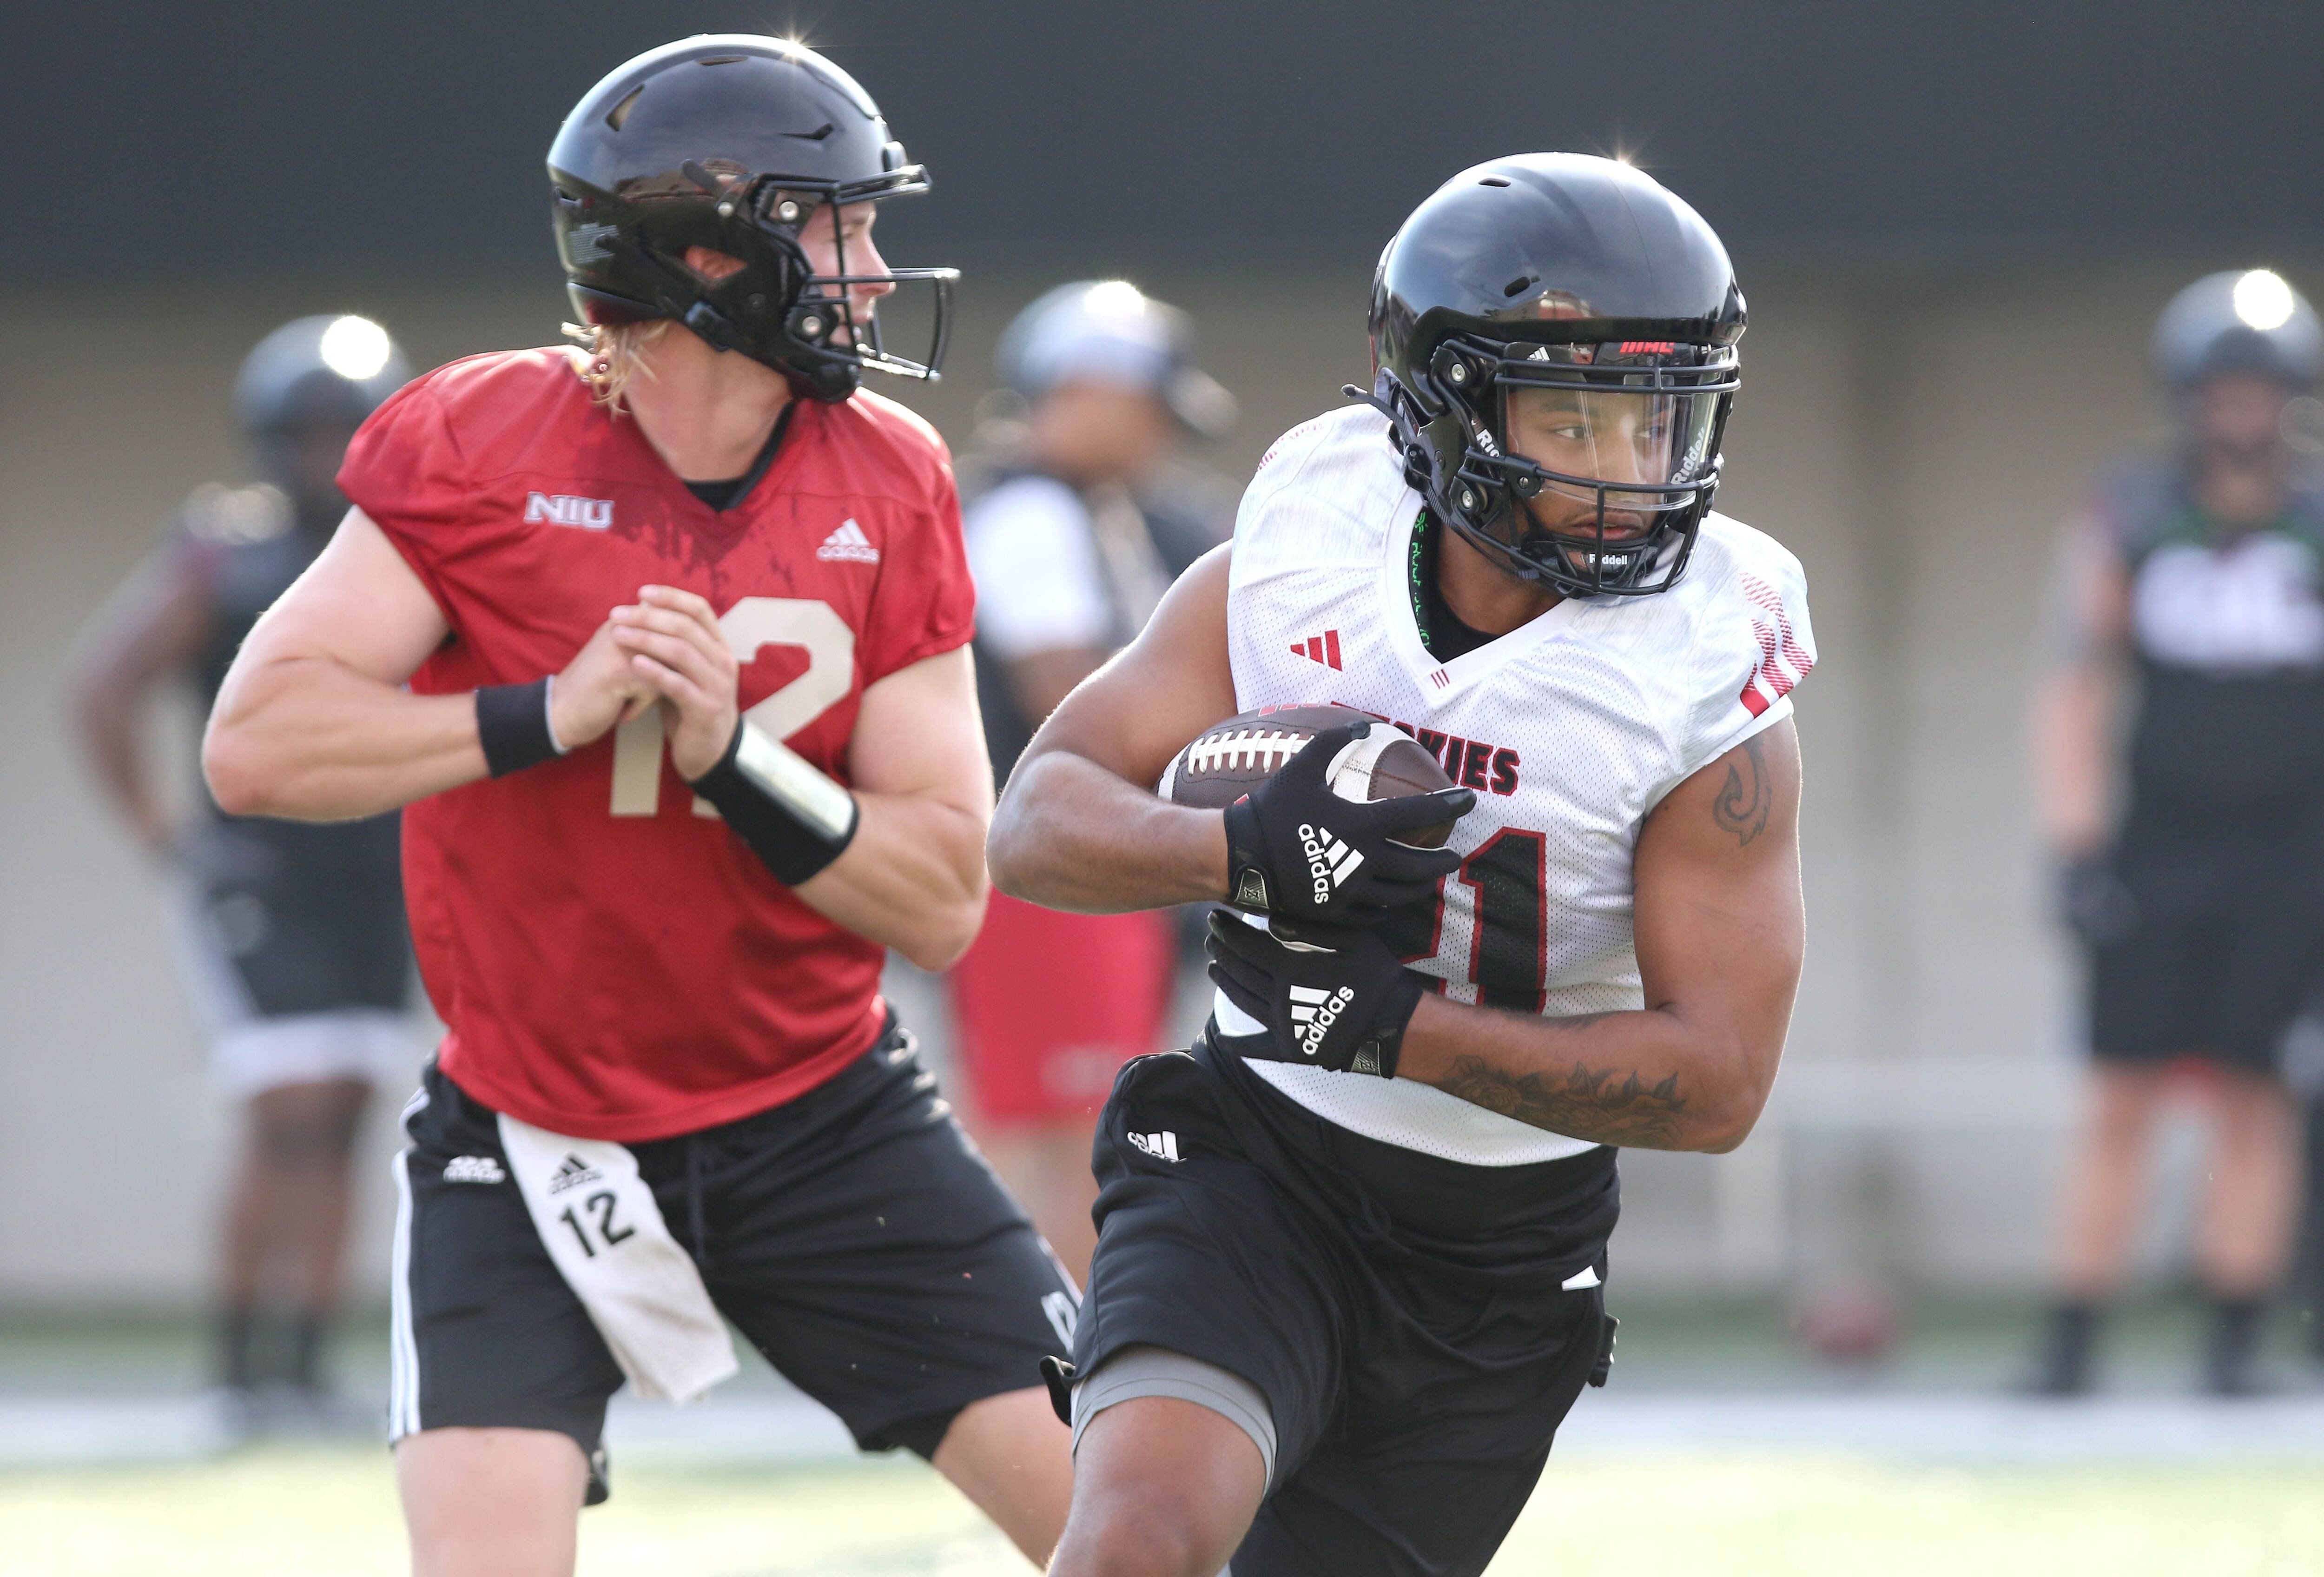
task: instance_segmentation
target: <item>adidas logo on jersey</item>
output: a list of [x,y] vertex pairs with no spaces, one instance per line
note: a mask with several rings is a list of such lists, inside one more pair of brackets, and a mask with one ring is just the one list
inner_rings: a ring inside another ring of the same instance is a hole
[[441,1179],[447,1184],[497,1185],[507,1181],[507,1174],[497,1159],[489,1156],[461,1156],[447,1163]]
[[571,495],[549,495],[537,492],[529,493],[523,519],[526,523],[548,523],[594,530],[608,530],[613,523],[613,501]]
[[603,1181],[603,1173],[569,1152],[548,1185],[548,1193],[554,1195],[573,1188]]
[[1299,829],[1303,850],[1308,859],[1315,901],[1319,906],[1328,901],[1333,890],[1349,879],[1363,862],[1364,857],[1324,828],[1303,824]]
[[1346,1010],[1353,1000],[1352,988],[1342,987],[1333,993],[1321,989],[1292,985],[1286,991],[1291,1003],[1291,1016],[1295,1026],[1305,1026],[1297,1030],[1304,1053],[1311,1056],[1317,1055],[1326,1036],[1340,1014]]
[[828,536],[817,549],[816,556],[820,560],[877,564],[880,560],[880,553],[855,520],[850,517]]
[[1135,1148],[1153,1157],[1176,1163],[1182,1159],[1175,1132],[1165,1130],[1148,1134],[1131,1132],[1127,1135],[1130,1143]]
[[1323,634],[1292,645],[1288,648],[1292,653],[1337,670],[1343,669],[1337,629],[1327,629]]

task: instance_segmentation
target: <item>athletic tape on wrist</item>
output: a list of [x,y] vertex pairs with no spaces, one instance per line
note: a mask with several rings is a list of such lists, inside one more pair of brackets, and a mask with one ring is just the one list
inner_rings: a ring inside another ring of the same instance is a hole
[[811,878],[839,857],[853,838],[860,815],[853,795],[792,751],[743,719],[718,763],[692,784],[696,792],[717,808],[731,828],[755,852],[779,881],[793,887]]
[[498,779],[562,755],[548,720],[549,680],[545,678],[524,684],[482,687],[474,693],[478,735],[491,778]]

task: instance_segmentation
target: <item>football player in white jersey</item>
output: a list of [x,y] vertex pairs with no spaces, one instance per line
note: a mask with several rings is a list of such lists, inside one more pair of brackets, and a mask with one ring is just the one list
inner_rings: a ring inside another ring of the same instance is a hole
[[[1262,915],[1213,915],[1214,1017],[1193,1051],[1135,1060],[1118,1080],[1097,1140],[1100,1241],[1070,1365],[1053,1365],[1053,1391],[1077,1430],[1075,1498],[1052,1572],[1255,1577],[1481,1572],[1533,1489],[1563,1414],[1611,1359],[1603,1290],[1619,1146],[1726,1151],[1749,1133],[1772,1084],[1801,965],[1803,920],[1795,840],[1800,769],[1788,693],[1814,660],[1800,567],[1775,540],[1709,511],[1746,314],[1724,247],[1688,206],[1631,167],[1591,157],[1535,153],[1464,171],[1416,210],[1384,253],[1372,297],[1373,395],[1288,433],[1259,465],[1231,542],[1183,577],[1135,644],[1072,694],[1032,742],[997,814],[988,855],[1000,889],[1056,908],[1101,911],[1263,895]],[[1182,744],[1225,715],[1268,704],[1339,702],[1413,733],[1460,786],[1434,798],[1351,806],[1325,788],[1323,764],[1352,734],[1335,728],[1224,813],[1167,804],[1149,789]],[[1311,882],[1298,833],[1322,815],[1367,861],[1346,886]],[[1463,809],[1446,853],[1416,853],[1394,835]],[[1295,992],[1335,1012],[1295,1016]]]

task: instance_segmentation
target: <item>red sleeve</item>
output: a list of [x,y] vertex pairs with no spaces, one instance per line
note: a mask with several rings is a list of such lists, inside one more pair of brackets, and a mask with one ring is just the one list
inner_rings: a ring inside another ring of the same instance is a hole
[[964,646],[973,634],[974,591],[967,563],[957,492],[948,454],[930,432],[933,446],[926,500],[888,549],[860,658],[865,687],[921,659]]
[[343,493],[381,528],[422,580],[448,618],[456,604],[441,580],[443,560],[455,550],[464,525],[463,506],[467,497],[466,465],[446,417],[438,376],[430,375],[409,384],[374,411],[352,438],[337,479]]

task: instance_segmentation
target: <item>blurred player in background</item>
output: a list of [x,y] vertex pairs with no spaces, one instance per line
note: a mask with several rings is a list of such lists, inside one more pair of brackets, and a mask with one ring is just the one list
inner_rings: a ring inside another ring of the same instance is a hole
[[[1233,495],[1222,480],[1173,460],[1184,436],[1221,437],[1236,415],[1232,396],[1193,364],[1193,327],[1185,314],[1114,280],[1068,284],[1047,292],[1019,316],[1000,342],[998,374],[1019,411],[985,425],[986,450],[966,474],[965,537],[978,597],[978,693],[996,777],[1004,780],[1032,734],[1066,693],[1138,633],[1172,581],[1231,530]],[[979,937],[950,976],[967,1092],[979,1142],[1071,1272],[1085,1277],[1094,1237],[1088,1213],[1096,1194],[1088,1162],[1096,1111],[1123,1060],[1157,1048],[1176,976],[1176,942],[1167,913],[1066,914],[993,894]]]
[[[2179,436],[2175,452],[2116,466],[2065,530],[2056,598],[2052,665],[2037,695],[2034,739],[2043,822],[2061,871],[2062,914],[2089,953],[2092,1100],[2068,1180],[2059,1292],[2033,1384],[2061,1397],[2090,1389],[2099,1314],[2119,1285],[2141,1206],[2153,1124],[2173,1064],[2199,1065],[2214,1126],[2196,1259],[2212,1315],[2202,1383],[2223,1396],[2252,1390],[2265,1310],[2283,1274],[2299,1184],[2295,1117],[2276,1058],[2324,950],[2324,503],[2292,441],[2312,442],[2324,335],[2310,305],[2272,272],[2210,274],[2174,297],[2156,326],[2153,356]],[[2114,745],[2126,687],[2135,698],[2126,751]]]
[[[1619,1207],[1616,1146],[1722,1151],[1743,1141],[1771,1088],[1800,970],[1799,761],[1788,693],[1814,661],[1800,566],[1777,542],[1710,509],[1746,315],[1725,249],[1696,213],[1646,175],[1608,159],[1530,153],[1461,173],[1416,209],[1382,255],[1372,297],[1373,397],[1302,424],[1272,447],[1243,498],[1233,540],[1182,577],[1133,645],[1058,707],[1009,784],[989,846],[994,879],[1028,899],[1090,910],[1233,901],[1210,920],[1213,1016],[1194,1049],[1129,1064],[1101,1117],[1099,1241],[1071,1367],[1053,1370],[1077,1433],[1073,1514],[1051,1572],[1062,1577],[1470,1577],[1484,1569],[1534,1489],[1567,1409],[1611,1360],[1605,1249]],[[1335,727],[1222,812],[1166,802],[1151,788],[1184,744],[1226,717],[1266,705],[1331,701],[1405,723],[1460,785],[1428,798],[1354,803],[1324,786],[1325,765],[1355,734]],[[1457,816],[1447,848],[1413,849],[1397,835]]]
[[410,374],[385,331],[364,318],[316,316],[284,324],[251,352],[235,386],[234,410],[263,480],[245,487],[202,486],[185,503],[169,540],[109,601],[84,636],[75,682],[76,716],[93,766],[130,829],[151,854],[172,862],[183,887],[180,932],[222,1091],[246,1108],[241,1153],[226,1212],[218,1286],[216,1377],[244,1425],[326,1419],[324,1343],[339,1303],[353,1140],[374,1083],[409,1077],[407,1008],[411,966],[401,896],[394,812],[320,826],[224,814],[205,792],[198,825],[174,826],[143,761],[142,707],[161,686],[190,678],[207,712],[251,627],[319,555],[347,505],[335,477],[355,429]]
[[[402,805],[421,971],[450,1032],[407,1112],[397,1250],[391,1430],[417,1570],[426,1573],[568,1573],[579,1508],[606,1492],[601,1428],[614,1389],[688,1397],[734,1371],[729,1318],[777,1368],[839,1415],[865,1449],[908,1448],[930,1460],[1038,1562],[1052,1550],[1070,1484],[1066,1437],[1038,1387],[1038,1361],[1073,1328],[1075,1291],[958,1127],[877,991],[886,948],[940,969],[965,949],[983,908],[982,844],[991,797],[968,653],[973,604],[948,456],[925,421],[857,386],[866,367],[929,377],[940,355],[953,271],[890,271],[871,235],[877,203],[927,187],[860,85],[802,45],[727,34],[671,43],[616,69],[575,106],[549,151],[556,234],[592,348],[483,355],[437,371],[383,407],[354,442],[342,479],[355,508],[314,569],[254,632],[220,696],[205,760],[222,800],[316,820]],[[926,363],[882,348],[878,304],[906,283],[939,298]]]

